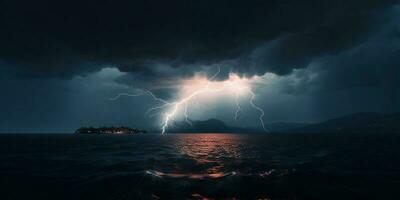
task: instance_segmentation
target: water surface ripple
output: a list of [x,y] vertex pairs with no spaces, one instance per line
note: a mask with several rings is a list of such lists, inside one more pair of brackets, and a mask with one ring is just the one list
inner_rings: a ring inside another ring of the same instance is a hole
[[400,184],[400,136],[376,134],[360,135],[307,134],[256,135],[242,134],[183,134],[118,136],[96,135],[49,135],[43,134],[27,135],[0,135],[0,181],[3,199],[188,199],[398,199],[399,195],[397,188]]

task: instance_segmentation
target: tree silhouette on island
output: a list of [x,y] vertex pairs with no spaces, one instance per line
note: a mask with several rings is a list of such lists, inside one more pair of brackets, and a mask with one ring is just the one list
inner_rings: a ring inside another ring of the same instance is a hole
[[82,127],[76,130],[75,133],[78,134],[138,134],[147,133],[145,132],[147,131],[134,128],[126,127],[120,126],[122,127],[101,127],[97,128],[91,127]]

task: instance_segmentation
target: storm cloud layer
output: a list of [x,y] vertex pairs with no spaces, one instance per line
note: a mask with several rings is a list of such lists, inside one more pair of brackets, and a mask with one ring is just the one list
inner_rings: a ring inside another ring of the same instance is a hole
[[42,75],[55,75],[64,76],[91,71],[104,64],[116,65],[123,71],[145,71],[151,73],[153,61],[166,63],[175,67],[184,67],[190,64],[216,63],[245,56],[264,44],[263,50],[257,56],[262,58],[251,64],[236,65],[236,70],[243,73],[253,73],[262,74],[268,71],[280,74],[289,74],[293,68],[303,68],[318,56],[340,52],[360,43],[385,23],[386,11],[395,1],[299,1],[147,1],[44,1],[4,0],[1,7],[1,40],[0,55],[2,59],[31,68],[30,73],[38,73]]
[[[82,106],[77,99],[87,98],[88,94],[104,99],[113,94],[136,88],[145,88],[153,90],[165,99],[172,98],[175,90],[174,80],[189,78],[199,71],[212,72],[218,64],[223,70],[219,79],[225,79],[228,72],[235,72],[242,76],[264,75],[269,72],[277,76],[266,85],[258,87],[260,103],[267,112],[270,121],[317,121],[347,113],[364,111],[393,112],[399,110],[400,60],[400,11],[399,0],[376,0],[298,1],[294,0],[248,1],[223,0],[219,1],[147,1],[143,0],[99,1],[2,0],[0,4],[0,87],[5,97],[0,102],[4,110],[15,112],[12,116],[0,115],[0,126],[15,126],[22,113],[27,115],[26,127],[36,123],[31,120],[43,114],[49,123],[57,124],[52,117],[63,110],[68,105],[68,117],[62,118],[66,124],[50,127],[43,123],[43,129],[54,130],[71,130],[65,127],[79,126],[79,120],[90,118],[90,124],[105,124],[115,122],[106,117],[100,119],[95,115],[74,119]],[[102,114],[107,115],[132,106],[128,101],[119,106],[111,106]],[[50,108],[42,99],[50,99],[54,107]],[[275,109],[278,103],[285,104],[280,111]],[[33,100],[25,99],[27,93],[30,97],[40,95]],[[101,107],[108,103],[93,100]],[[85,112],[91,113],[98,109],[94,107]],[[124,116],[139,121],[135,116]],[[27,108],[31,104],[35,109]],[[139,100],[135,105],[141,105]]]

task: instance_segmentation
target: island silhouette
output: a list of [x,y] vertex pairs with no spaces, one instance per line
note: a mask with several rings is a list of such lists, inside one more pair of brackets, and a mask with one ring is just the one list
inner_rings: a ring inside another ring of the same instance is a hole
[[91,127],[83,127],[79,128],[74,132],[77,134],[139,134],[146,133],[146,131],[144,130],[134,128],[126,127],[120,126],[122,127],[101,127],[97,128]]

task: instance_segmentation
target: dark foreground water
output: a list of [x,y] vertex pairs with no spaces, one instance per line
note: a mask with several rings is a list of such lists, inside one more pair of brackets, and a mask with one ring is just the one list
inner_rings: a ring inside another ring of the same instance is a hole
[[179,135],[92,136],[88,135],[0,135],[0,199],[97,199],[265,199],[400,199],[400,135],[384,135],[380,134],[356,135],[304,134],[264,135],[205,134],[183,134]]

